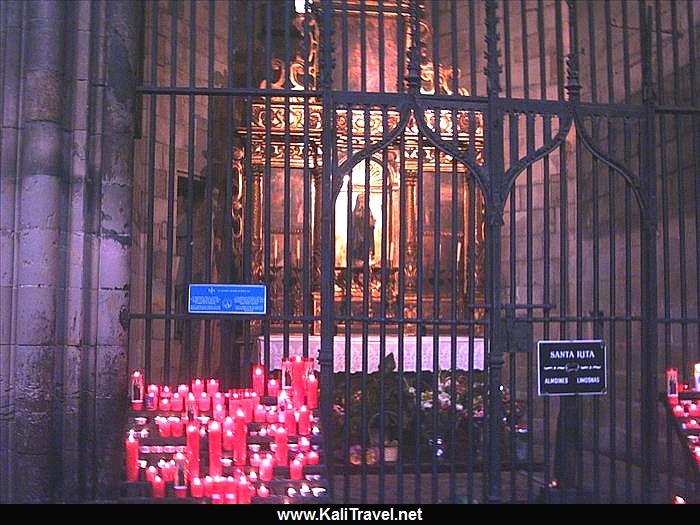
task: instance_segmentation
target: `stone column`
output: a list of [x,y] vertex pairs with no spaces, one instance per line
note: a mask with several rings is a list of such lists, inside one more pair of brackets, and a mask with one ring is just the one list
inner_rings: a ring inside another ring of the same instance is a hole
[[64,18],[65,3],[40,0],[26,3],[22,111],[22,124],[18,180],[18,199],[15,203],[19,221],[15,224],[18,252],[15,258],[15,303],[13,311],[14,361],[13,365],[14,407],[11,441],[12,478],[9,498],[15,502],[44,502],[52,499],[56,475],[53,439],[55,430],[53,418],[54,388],[54,368],[61,349],[56,322],[60,307],[60,270],[61,214],[65,205],[62,198],[64,187],[62,159],[63,136]]
[[99,203],[94,212],[99,219],[99,227],[95,231],[99,248],[96,259],[99,268],[97,284],[95,367],[95,438],[99,444],[95,457],[96,493],[97,498],[113,497],[120,481],[123,460],[122,427],[126,415],[129,292],[133,159],[136,100],[136,87],[142,58],[139,47],[143,4],[137,0],[111,0],[104,3],[105,25],[103,56],[105,82],[101,110],[101,130],[97,125],[93,133],[103,135],[99,153],[100,171],[95,173],[100,182]]
[[49,0],[0,3],[2,125],[0,151],[0,404],[10,417],[0,419],[0,501],[23,502],[71,501],[115,497],[121,472],[123,420],[126,406],[126,369],[129,287],[132,159],[136,102],[135,89],[140,60],[141,2],[124,0],[59,2]]
[[0,106],[2,110],[0,117],[0,406],[8,416],[0,418],[0,503],[10,502],[11,470],[11,426],[14,399],[13,380],[14,353],[12,332],[14,312],[13,306],[15,245],[17,238],[15,234],[15,207],[17,166],[17,146],[19,131],[20,108],[19,99],[21,76],[21,50],[23,1],[11,0],[0,3],[0,48],[2,52],[0,59]]

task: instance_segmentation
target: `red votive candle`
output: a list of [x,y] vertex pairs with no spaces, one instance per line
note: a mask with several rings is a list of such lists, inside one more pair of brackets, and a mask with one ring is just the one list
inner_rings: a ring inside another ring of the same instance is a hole
[[192,480],[190,488],[191,496],[195,498],[200,498],[204,497],[204,487],[200,478],[195,476]]
[[314,373],[310,373],[307,378],[306,386],[306,390],[307,402],[309,409],[314,409],[318,408],[318,381]]
[[261,463],[260,455],[256,452],[257,453],[253,453],[250,457],[250,463],[251,467],[259,467]]
[[297,458],[291,462],[290,467],[290,479],[298,481],[298,480],[302,480],[303,469],[303,465]]
[[235,480],[233,476],[227,476],[223,481],[223,489],[224,493],[236,493],[237,489],[237,486]]
[[[288,435],[292,436],[297,434],[297,422],[295,416],[294,410],[289,406],[284,412],[284,420]],[[280,414],[282,413],[280,410]]]
[[299,439],[299,451],[302,452],[308,452],[310,449],[310,440],[306,437],[304,436]]
[[155,476],[152,482],[153,498],[161,499],[165,497],[165,480],[159,476]]
[[200,379],[195,379],[192,383],[192,385],[191,392],[198,398],[201,393],[204,392],[204,388],[205,388],[204,382]]
[[204,493],[205,497],[211,497],[214,492],[214,479],[210,476],[206,476],[204,479]]
[[234,493],[226,493],[224,497],[224,504],[234,504],[238,503],[236,498],[236,494]]
[[170,425],[167,417],[157,416],[155,419],[159,432],[160,437],[171,437],[171,432]]
[[276,429],[275,434],[275,445],[276,443],[275,457],[277,464],[282,466],[286,466],[288,461],[288,437],[287,432],[285,428],[280,426]]
[[298,427],[297,431],[300,436],[305,436],[310,434],[310,412],[305,405],[302,405],[296,413],[295,416],[298,420]]
[[183,427],[182,420],[178,417],[172,416],[168,418],[170,428],[171,436],[176,437],[181,437],[183,434]]
[[232,430],[225,430],[222,435],[223,441],[223,449],[227,451],[232,451],[234,447],[234,443],[233,432]]
[[267,388],[268,392],[268,396],[273,397],[277,397],[279,394],[279,384],[277,380],[273,378],[268,381],[268,386]]
[[152,465],[151,464],[146,471],[146,480],[149,482],[153,482],[153,481],[158,474],[158,468]]
[[198,426],[194,424],[187,426],[187,454],[188,474],[189,478],[199,477],[200,473],[200,435]]
[[264,458],[260,463],[259,476],[261,481],[271,481],[272,479],[273,469],[272,460],[268,458]]
[[164,411],[167,412],[171,410],[171,407],[170,398],[160,398],[159,409],[160,411]]
[[241,466],[245,465],[247,453],[247,445],[246,441],[247,437],[247,426],[245,417],[242,409],[239,409],[234,420],[234,430],[233,434],[234,446],[233,450],[234,454],[234,461],[237,466]]
[[311,450],[313,451],[309,451],[306,455],[306,461],[308,465],[318,465],[319,463],[319,456],[318,452]]
[[170,410],[176,412],[183,412],[183,398],[178,392],[174,392],[170,400]]
[[269,489],[264,485],[261,484],[258,488],[257,493],[257,495],[261,498],[268,498],[270,493],[269,494]]
[[207,392],[210,397],[213,397],[219,390],[219,381],[215,379],[210,379],[207,383]]
[[251,396],[250,392],[246,391],[243,395],[241,402],[241,407],[245,415],[245,421],[253,421],[253,416],[254,408],[255,404],[253,398]]
[[209,423],[208,435],[209,441],[209,474],[213,476],[220,476],[222,473],[221,457],[222,449],[222,439],[221,426],[219,422],[214,420]]
[[160,470],[160,475],[164,482],[169,482],[174,480],[173,465],[163,459],[158,461],[158,466]]
[[225,479],[223,476],[217,475],[213,477],[213,493],[216,494],[223,494],[224,492]]
[[226,401],[226,397],[225,396],[222,392],[218,391],[212,396],[211,394],[210,396],[212,400],[212,405],[214,406],[218,404],[225,406]]
[[264,367],[260,365],[253,366],[252,377],[253,390],[257,393],[258,396],[264,396],[265,386],[265,376]]
[[127,481],[138,481],[139,465],[139,441],[135,437],[133,431],[131,431],[125,443],[126,449],[126,467]]
[[162,387],[159,394],[161,398],[169,398],[172,396],[172,392],[170,387],[166,385]]
[[685,412],[684,408],[682,404],[678,404],[680,405],[675,405],[673,408],[673,412],[674,416],[679,417],[683,417],[685,416]]
[[263,423],[266,422],[267,414],[263,405],[259,404],[258,404],[255,409],[254,416],[254,421],[259,423]]
[[198,400],[198,410],[202,412],[211,410],[210,409],[210,399],[207,393],[203,392],[199,395]]
[[239,504],[250,504],[252,496],[251,486],[245,476],[241,476],[238,483],[238,490],[237,495]]
[[292,358],[291,366],[292,364],[292,384],[291,386],[295,389],[299,388],[303,390],[303,376],[306,365],[302,357],[297,355]]
[[266,422],[269,423],[273,423],[277,422],[277,418],[278,416],[277,411],[275,407],[269,407],[269,408],[266,413]]
[[218,404],[214,406],[214,408],[213,415],[214,419],[220,422],[223,422],[226,416],[226,412],[222,404]]
[[698,417],[700,416],[700,405],[694,404],[696,403],[691,403],[688,409],[689,416]]
[[234,416],[238,410],[241,406],[241,401],[239,392],[232,392],[229,398],[229,415]]
[[185,384],[181,384],[179,385],[178,386],[177,393],[179,394],[181,398],[185,399],[186,398],[188,393],[189,393],[189,387]]

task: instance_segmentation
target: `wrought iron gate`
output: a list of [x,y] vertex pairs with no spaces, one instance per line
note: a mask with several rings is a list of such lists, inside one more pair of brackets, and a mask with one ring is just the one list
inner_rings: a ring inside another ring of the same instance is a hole
[[[681,263],[680,302],[671,286],[669,231],[698,249],[697,212],[692,225],[682,189],[698,165],[696,129],[694,5],[644,2],[484,2],[397,0],[277,0],[266,2],[154,2],[147,7],[143,95],[144,109],[142,166],[135,188],[146,200],[136,219],[137,239],[131,362],[166,381],[216,373],[232,383],[248,381],[248,363],[259,359],[279,369],[279,358],[296,352],[318,356],[322,373],[322,422],[327,432],[325,452],[337,502],[485,502],[554,500],[562,484],[583,501],[653,501],[661,496],[660,462],[663,458],[667,493],[675,492],[678,472],[672,451],[662,458],[657,405],[658,379],[665,366],[690,366],[693,323],[689,268]],[[588,401],[559,402],[536,397],[534,343],[538,339],[605,338],[610,350],[610,394]],[[189,282],[267,282],[271,314],[261,320],[188,315],[183,292]],[[665,33],[666,12],[687,29],[687,49]],[[662,287],[666,327],[663,364],[659,352],[657,300]],[[670,339],[675,325],[682,329],[682,352],[675,351]],[[672,202],[678,205],[676,230],[670,227]],[[677,193],[671,196],[669,179],[675,168]],[[567,423],[583,421],[582,432],[572,433]],[[661,441],[670,451],[672,435],[668,428]],[[657,255],[657,229],[661,228],[663,253]],[[662,93],[670,77],[672,97]],[[656,192],[662,197],[660,226]],[[656,276],[661,254],[664,275]],[[677,256],[691,254],[684,243]],[[689,77],[689,95],[680,85]]]

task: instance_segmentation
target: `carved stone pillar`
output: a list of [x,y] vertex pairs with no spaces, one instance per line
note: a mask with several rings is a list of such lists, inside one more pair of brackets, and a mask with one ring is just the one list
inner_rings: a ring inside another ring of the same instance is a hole
[[253,216],[252,225],[252,249],[251,274],[253,282],[259,282],[263,280],[264,271],[263,264],[263,245],[262,222],[262,181],[263,173],[261,167],[253,167],[253,187],[251,192],[252,196],[252,212]]

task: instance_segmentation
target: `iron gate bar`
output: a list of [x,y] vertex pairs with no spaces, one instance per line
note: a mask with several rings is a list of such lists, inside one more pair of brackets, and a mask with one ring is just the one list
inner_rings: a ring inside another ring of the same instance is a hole
[[[324,108],[322,140],[324,147],[322,153],[323,160],[322,195],[322,213],[321,228],[323,245],[329,247],[333,239],[333,224],[331,220],[332,175],[333,149],[326,146],[335,144],[335,120],[329,108],[334,108],[332,85],[332,71],[334,66],[332,37],[333,33],[333,23],[330,0],[321,0],[320,73],[321,77],[320,86]],[[322,335],[319,362],[321,369],[321,385],[333,385],[333,370],[334,302],[332,286],[321,286]],[[323,428],[330,429],[332,424],[330,410],[333,404],[332,390],[327,387],[321,390],[321,420]],[[334,267],[331,250],[322,251],[322,275],[330,276],[334,274]],[[334,449],[332,432],[324,432],[324,448],[330,454]],[[334,494],[334,461],[329,461],[327,466],[330,485],[330,492]]]
[[[241,384],[249,387],[252,376],[248,372],[248,365],[251,361],[250,346],[242,347],[238,343],[238,329],[240,325],[231,318],[222,322],[221,333],[221,342],[230,341],[229,345],[221,344],[220,361],[221,378],[228,384]],[[225,169],[225,180],[224,203],[232,207],[234,202],[233,185],[233,170],[234,106],[234,98],[229,95],[226,99],[226,114],[231,117],[226,119],[225,132],[225,146],[222,169]],[[234,282],[240,280],[240,276],[234,265],[234,259],[233,220],[232,211],[226,210],[223,218],[224,236],[223,242],[224,260],[224,276],[225,282]],[[227,79],[231,85],[233,81],[233,61],[234,24],[229,23],[227,32],[226,53]],[[233,20],[233,6],[229,2],[228,11],[228,19]],[[228,348],[228,359],[225,353]]]
[[[608,234],[609,250],[609,266],[612,270],[617,267],[616,260],[616,228],[615,209],[616,181],[613,170],[609,168],[607,170],[609,199],[608,212],[609,230]],[[606,2],[604,11],[606,30],[605,48],[609,50],[606,71],[609,101],[614,101],[614,85],[612,51],[611,20],[610,3]],[[615,502],[617,493],[617,470],[615,461],[610,461],[609,482],[608,486],[610,494],[610,500]],[[616,326],[615,322],[609,322],[609,342],[608,349],[610,354],[609,363],[616,363]],[[609,143],[608,148],[611,157],[615,158],[617,145],[616,136],[613,132],[613,122],[608,118],[607,134]],[[608,291],[611,317],[616,315],[616,287],[613,279],[611,279]],[[610,432],[608,445],[611,452],[611,457],[616,457],[617,446],[616,433]],[[609,428],[615,428],[617,411],[616,403],[610,403]],[[617,373],[609,374],[610,392],[617,392]]]
[[490,343],[488,362],[489,397],[485,407],[488,420],[488,461],[489,465],[487,501],[497,503],[501,498],[501,478],[500,473],[501,453],[500,449],[502,409],[500,400],[501,372],[503,362],[502,336],[500,332],[499,311],[497,307],[500,301],[500,269],[502,210],[504,196],[501,195],[503,166],[503,134],[501,117],[494,106],[500,90],[500,73],[497,24],[496,2],[492,0],[486,2],[486,55],[487,93],[489,100],[489,107],[487,113],[487,145],[486,164],[488,168],[490,182],[486,198],[487,258],[487,270],[489,313],[489,337]]
[[[668,262],[670,258],[669,219],[669,207],[667,186],[665,182],[668,178],[666,138],[666,115],[660,115],[658,119],[659,136],[661,143],[659,154],[660,175],[662,190],[661,195],[662,203],[661,222],[663,247],[662,252],[665,259],[663,267],[663,285],[665,290],[663,304],[663,315],[668,318],[672,315],[670,300],[670,296],[667,291],[670,286],[670,266]],[[657,1],[655,6],[656,24],[657,74],[659,79],[663,79],[663,60],[661,32],[660,5]],[[667,323],[664,327],[664,343],[666,349],[664,359],[667,368],[671,367],[671,357],[669,351],[671,347],[671,331],[673,327]],[[667,447],[667,453],[666,458],[672,473],[674,472],[672,447]],[[667,420],[666,429],[666,439],[670,441],[670,437],[674,431]],[[658,89],[659,100],[664,100],[663,92],[664,88],[663,82],[659,82]],[[671,492],[671,476],[668,477],[667,491],[670,498]],[[683,354],[687,353],[684,347]],[[681,362],[686,362],[684,358]]]
[[[600,255],[598,225],[599,221],[598,208],[598,158],[592,157],[592,183],[593,219],[592,223],[593,235],[593,258],[592,262],[593,284],[592,296],[594,313],[600,312],[599,299],[599,276],[598,263]],[[593,503],[600,503],[600,460],[599,427],[600,423],[599,410],[599,400],[597,396],[592,399],[593,407]],[[597,87],[596,56],[596,42],[594,28],[594,15],[592,3],[588,3],[588,47],[591,51],[589,72],[591,89],[591,102],[598,103]],[[594,144],[600,144],[599,136],[599,121],[593,116],[591,134]],[[601,324],[596,322],[593,326],[594,337],[598,338],[602,335],[599,329]],[[612,52],[609,47],[606,53]],[[583,281],[578,275],[579,282]],[[607,62],[611,61],[608,56]],[[589,315],[593,315],[592,311]]]
[[[304,189],[303,205],[305,210],[303,232],[303,261],[302,268],[312,268],[313,276],[307,271],[303,271],[303,281],[304,305],[302,318],[304,338],[302,351],[305,358],[309,356],[309,340],[308,336],[313,327],[313,323],[305,322],[303,318],[313,314],[313,306],[309,304],[309,297],[312,297],[312,287],[315,276],[317,255],[314,251],[314,245],[311,228],[312,223],[311,192],[312,177],[315,182],[317,176],[318,166],[316,161],[312,172],[310,165],[310,156],[305,154],[303,171]],[[304,45],[303,49],[304,61],[304,87],[308,89],[310,81],[310,70],[309,55],[311,50],[309,18],[304,17]],[[308,98],[303,98],[304,116],[303,129],[304,139],[303,143],[304,151],[310,151],[311,145],[309,136],[310,124],[310,107]],[[310,8],[309,2],[305,0],[305,11]],[[316,159],[317,148],[314,143],[314,159]]]
[[[174,224],[174,198],[176,173],[175,168],[175,126],[177,113],[176,98],[172,93],[169,97],[169,131],[168,154],[167,191],[167,224]],[[173,228],[168,228],[167,237],[166,260],[165,311],[169,314],[172,310],[172,268],[174,240],[173,235]],[[165,323],[164,359],[162,376],[165,384],[170,384],[171,338],[171,321],[166,318]],[[172,38],[171,43],[171,58],[172,62],[170,76],[170,82],[173,87],[177,82],[177,38]],[[171,14],[171,34],[177,34],[178,5],[175,1],[171,0],[170,4]]]
[[[398,402],[398,429],[404,429],[404,398],[402,385],[404,381],[404,341],[405,323],[398,323],[398,385],[399,389]],[[398,503],[404,503],[404,452],[404,432],[398,431],[398,449],[401,455],[397,468],[397,497]],[[403,270],[398,275],[397,317],[402,317],[405,310],[406,282],[406,274]],[[406,268],[406,253],[407,233],[406,228],[402,227],[399,230],[399,268]],[[401,184],[399,190],[400,209],[407,209],[406,204],[406,184]],[[406,173],[406,158],[402,154],[399,159],[400,173]],[[400,150],[405,150],[405,136],[403,133],[399,140]]]
[[[700,275],[700,242],[698,242],[697,236],[700,231],[700,177],[697,176],[697,172],[700,165],[700,131],[698,128],[698,117],[697,112],[690,113],[692,134],[694,138],[693,143],[693,166],[695,171],[694,184],[695,199],[694,206],[694,212],[695,216],[694,227],[696,236],[695,245],[696,266],[695,271],[696,275]],[[690,84],[690,103],[694,105],[698,104],[697,91],[696,84],[697,78],[695,40],[694,17],[692,4],[687,2],[689,49],[690,75],[691,79]],[[700,342],[700,319],[698,319],[696,341]],[[696,295],[700,298],[700,279],[697,279],[696,288]],[[697,360],[700,356],[700,343],[697,349],[694,360]],[[696,305],[696,313],[699,309]]]
[[[146,244],[147,248],[146,263],[145,304],[145,329],[144,362],[136,364],[143,366],[146,377],[151,377],[151,345],[152,323],[150,316],[152,312],[152,302],[153,294],[152,290],[153,258],[153,237],[155,178],[155,142],[154,138],[156,131],[156,108],[157,96],[151,95],[149,102],[149,135],[148,160],[148,177],[147,190],[148,196]],[[152,60],[157,54],[157,31],[152,31],[150,57],[151,55],[151,76],[153,84],[157,82],[157,60]],[[158,10],[152,2],[150,11],[151,21],[151,27],[158,27]]]
[[[194,163],[195,141],[195,95],[191,92],[188,96],[188,131],[187,176],[186,231],[185,279],[188,284],[193,282],[193,271],[194,189]],[[186,383],[193,375],[192,364],[192,320],[187,319],[184,328],[184,347],[181,351],[178,379],[178,383]],[[190,0],[190,23],[189,45],[190,49],[189,60],[189,86],[196,77],[196,5],[194,0]],[[184,305],[180,304],[179,308],[184,310]]]
[[[204,278],[206,282],[212,282],[212,265],[213,261],[211,248],[214,237],[214,228],[212,223],[214,180],[213,159],[213,150],[212,146],[214,139],[213,126],[207,126],[207,154],[206,189],[207,213],[206,236],[207,247],[206,251],[205,272]],[[208,73],[208,86],[212,88],[214,77],[214,42],[215,20],[215,0],[209,0],[207,9],[208,29],[207,47],[208,55],[207,59]],[[204,322],[205,334],[205,349],[211,348],[214,322],[208,320]],[[211,352],[205,351],[203,357],[203,374],[211,377]],[[208,100],[207,108],[208,112],[208,122],[214,122],[213,100]]]
[[[686,254],[685,209],[684,186],[682,160],[681,125],[680,116],[677,112],[673,117],[675,128],[676,154],[677,202],[677,224],[679,241],[678,246],[679,279],[680,287],[680,311],[681,317],[687,317],[687,287],[688,289],[686,262],[682,254]],[[673,77],[674,103],[679,104],[680,86],[679,71],[675,68],[679,68],[678,31],[672,32]],[[681,322],[681,343],[683,351],[682,363],[689,363],[687,352],[689,351],[687,324]],[[677,4],[672,2],[671,11],[672,27],[678,27]],[[660,134],[660,143],[665,144],[665,137]],[[650,126],[655,126],[655,118],[651,117]],[[651,15],[649,15],[649,22],[651,26]],[[663,121],[663,116],[658,118]],[[656,188],[656,181],[653,182]]]
[[642,131],[646,140],[640,168],[640,176],[645,198],[645,208],[641,210],[642,247],[642,268],[646,277],[642,298],[642,312],[644,319],[642,329],[642,337],[645,347],[643,355],[649,357],[642,362],[647,366],[642,371],[642,385],[644,396],[642,408],[643,442],[642,454],[649,459],[643,463],[646,468],[642,473],[643,501],[652,502],[660,502],[660,482],[658,468],[658,412],[656,406],[656,394],[658,387],[657,365],[658,367],[657,254],[656,234],[657,228],[657,202],[655,116],[655,107],[656,100],[652,76],[652,22],[651,7],[644,13],[645,7],[640,4],[642,67],[643,65],[643,100],[647,105],[647,112]]

